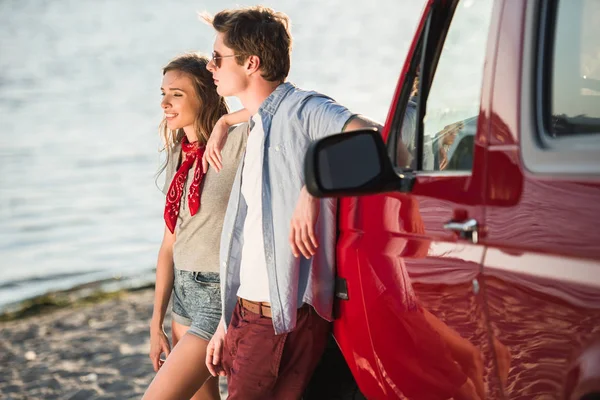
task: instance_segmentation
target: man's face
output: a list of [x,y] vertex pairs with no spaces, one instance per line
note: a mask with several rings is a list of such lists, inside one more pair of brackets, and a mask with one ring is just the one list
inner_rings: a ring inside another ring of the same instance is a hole
[[246,73],[246,63],[239,65],[235,52],[224,44],[224,33],[217,33],[213,48],[214,56],[219,57],[225,57],[214,60],[207,64],[207,69],[212,73],[215,84],[217,87],[217,92],[222,96],[236,96],[247,88],[248,82],[248,76]]

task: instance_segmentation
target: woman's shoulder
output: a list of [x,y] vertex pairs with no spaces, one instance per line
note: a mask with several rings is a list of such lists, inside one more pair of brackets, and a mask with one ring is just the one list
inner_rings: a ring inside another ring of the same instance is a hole
[[229,129],[227,140],[223,150],[225,152],[230,152],[235,153],[244,148],[246,144],[248,133],[248,124],[249,123],[246,122],[233,126]]
[[230,138],[234,136],[242,136],[243,141],[247,137],[248,129],[248,122],[244,122],[230,127],[228,133],[228,137]]

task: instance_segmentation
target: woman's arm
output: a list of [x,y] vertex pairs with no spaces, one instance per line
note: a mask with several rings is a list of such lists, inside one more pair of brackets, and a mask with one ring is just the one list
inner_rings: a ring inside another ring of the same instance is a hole
[[250,114],[245,108],[222,116],[219,120],[222,124],[226,125],[228,128],[233,125],[248,121],[250,117]]
[[162,243],[159,251],[156,272],[155,292],[153,313],[150,325],[151,342],[150,357],[153,363],[155,372],[161,367],[160,354],[164,352],[167,357],[171,348],[167,337],[164,331],[163,323],[173,287],[174,279],[173,246],[176,236],[165,227]]
[[202,160],[204,173],[208,170],[208,165],[211,165],[218,173],[222,168],[222,160],[221,151],[226,142],[229,129],[232,126],[249,120],[250,114],[246,109],[242,109],[235,112],[224,115],[218,120],[214,127],[206,146],[206,149]]

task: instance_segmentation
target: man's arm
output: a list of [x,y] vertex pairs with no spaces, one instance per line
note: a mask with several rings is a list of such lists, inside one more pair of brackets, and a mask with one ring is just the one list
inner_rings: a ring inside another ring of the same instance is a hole
[[[305,128],[310,132],[318,132],[322,134],[332,134],[339,131],[339,127],[342,123],[344,117],[347,118],[341,131],[349,131],[375,127],[379,130],[383,129],[381,124],[362,115],[353,115],[348,118],[349,110],[329,99],[315,98],[308,102],[307,113],[309,117],[304,119]],[[304,185],[301,190],[299,198],[292,219],[289,240],[292,251],[295,257],[302,255],[307,259],[314,255],[319,245],[318,239],[314,227],[320,211],[320,199],[311,196]],[[312,139],[322,137],[322,135],[311,135]]]
[[354,114],[356,115],[351,116],[343,127],[342,131],[345,132],[367,128],[376,128],[381,131],[383,129],[383,125],[380,123],[365,116],[358,114]]
[[[356,114],[349,118],[342,130],[344,132],[348,132],[368,128],[377,128],[381,132],[383,128],[383,125],[365,116]],[[409,167],[413,157],[400,137],[397,144],[396,166],[407,168]]]

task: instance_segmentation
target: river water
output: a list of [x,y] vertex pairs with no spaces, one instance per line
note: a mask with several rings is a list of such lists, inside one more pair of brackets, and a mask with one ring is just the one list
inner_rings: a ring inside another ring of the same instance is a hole
[[[160,162],[158,133],[161,69],[173,56],[188,50],[212,51],[213,29],[197,20],[197,11],[214,12],[241,4],[222,0],[188,1],[179,0],[138,2],[79,0],[2,0],[0,10],[0,307],[43,293],[116,276],[134,279],[135,284],[151,281],[163,228],[162,212],[164,199],[154,181]],[[339,1],[302,1],[282,0],[263,3],[291,16],[294,45],[290,80],[302,88],[318,90],[331,96],[354,111],[384,121],[424,0]],[[235,99],[229,99],[233,110],[241,107]]]

